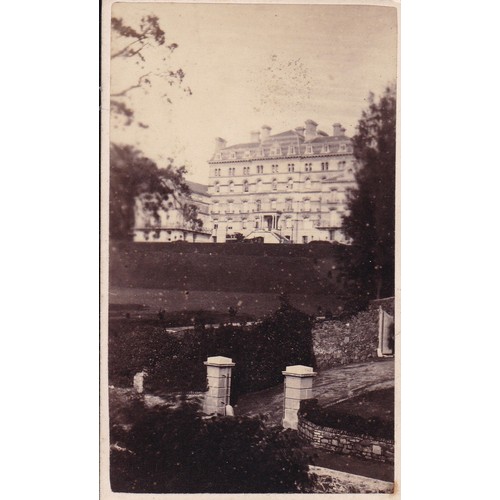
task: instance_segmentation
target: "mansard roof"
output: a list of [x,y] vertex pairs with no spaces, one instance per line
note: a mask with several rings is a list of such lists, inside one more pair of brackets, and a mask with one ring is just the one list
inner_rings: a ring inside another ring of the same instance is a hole
[[[266,140],[258,142],[254,142],[240,143],[222,148],[215,152],[210,161],[212,162],[225,161],[247,161],[251,159],[298,157],[299,156],[316,156],[338,154],[347,154],[352,153],[351,139],[344,135],[340,135],[330,136],[325,132],[318,130],[315,137],[306,141],[304,134],[296,130],[291,129],[286,131],[271,135]],[[345,150],[340,150],[341,144],[345,144]],[[328,151],[324,150],[325,145],[328,145]]]

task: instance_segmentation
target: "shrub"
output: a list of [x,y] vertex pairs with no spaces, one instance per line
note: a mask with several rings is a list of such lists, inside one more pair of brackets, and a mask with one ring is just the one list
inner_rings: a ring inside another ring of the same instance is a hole
[[292,307],[284,300],[279,310],[261,323],[248,327],[229,325],[216,329],[203,329],[200,324],[198,329],[178,335],[168,334],[160,327],[155,325],[128,324],[125,320],[115,324],[109,335],[109,372],[110,384],[121,386],[131,386],[134,373],[146,368],[149,375],[144,384],[149,392],[187,391],[204,391],[206,386],[206,369],[203,363],[209,356],[221,355],[232,358],[236,365],[233,371],[232,390],[232,404],[236,402],[238,394],[256,391],[273,386],[283,381],[282,371],[287,365],[302,364],[315,367],[312,337],[312,322],[308,316]]
[[177,409],[158,407],[148,410],[140,406],[135,407],[134,423],[129,428],[113,424],[111,432],[111,485],[114,492],[147,493],[283,493],[308,491],[312,485],[308,470],[309,458],[301,450],[296,433],[278,428],[267,428],[260,418],[201,418],[194,405],[186,403]]

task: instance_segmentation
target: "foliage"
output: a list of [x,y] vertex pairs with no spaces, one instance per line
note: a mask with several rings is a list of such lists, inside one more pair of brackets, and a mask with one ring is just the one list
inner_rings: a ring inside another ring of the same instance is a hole
[[[136,27],[125,24],[121,18],[112,17],[111,22],[112,48],[111,60],[112,68],[112,74],[117,75],[114,66],[119,60],[129,62],[127,74],[134,78],[134,81],[119,89],[113,88],[111,93],[110,108],[112,115],[117,119],[121,118],[125,126],[131,125],[135,119],[135,115],[132,102],[134,91],[146,92],[155,85],[162,89],[162,97],[170,103],[169,91],[175,86],[181,89],[184,93],[191,94],[191,89],[183,84],[185,74],[181,68],[176,69],[168,68],[167,62],[170,56],[178,47],[175,42],[167,42],[165,31],[161,28],[158,17],[153,15],[143,16]],[[142,127],[147,128],[148,124],[138,123]]]
[[132,426],[111,425],[111,483],[113,491],[139,493],[282,493],[307,491],[312,484],[308,474],[308,458],[301,450],[296,434],[279,428],[266,428],[261,418],[219,418],[203,419],[197,412],[195,406],[186,402],[177,409],[158,407],[147,410],[136,405]]
[[314,424],[324,427],[328,427],[358,435],[364,435],[394,441],[394,419],[388,419],[377,416],[366,416],[356,412],[343,411],[334,405],[326,408],[320,406],[317,399],[301,400],[299,414]]
[[198,216],[196,207],[189,202],[190,189],[184,178],[186,170],[184,166],[178,167],[173,165],[171,160],[166,168],[159,168],[154,162],[132,146],[111,144],[110,155],[110,234],[111,238],[125,239],[129,238],[135,223],[135,208],[140,208],[142,212],[151,217],[153,224],[159,222],[159,210],[167,210],[175,206],[181,207],[184,215],[189,223],[196,227],[201,226],[201,221]]
[[309,317],[285,304],[273,315],[259,324],[247,327],[232,325],[224,325],[216,329],[212,328],[204,329],[201,321],[197,321],[197,330],[176,335],[166,333],[159,323],[150,327],[132,322],[129,328],[124,320],[110,322],[109,339],[109,382],[114,385],[131,386],[134,373],[146,369],[149,374],[146,384],[147,390],[163,393],[174,390],[203,391],[206,387],[206,369],[203,363],[207,357],[218,355],[231,357],[236,364],[233,374],[231,398],[234,405],[239,394],[271,387],[283,381],[282,371],[287,365],[300,364],[316,366],[312,345],[312,324]]
[[351,192],[348,203],[349,215],[344,218],[343,225],[345,233],[352,241],[350,251],[346,253],[345,269],[352,285],[351,295],[361,298],[365,303],[367,299],[394,296],[395,256],[395,176],[396,153],[396,90],[394,85],[387,88],[377,103],[370,93],[368,109],[364,111],[358,124],[357,133],[353,138],[354,154],[361,166],[356,175],[357,187]]

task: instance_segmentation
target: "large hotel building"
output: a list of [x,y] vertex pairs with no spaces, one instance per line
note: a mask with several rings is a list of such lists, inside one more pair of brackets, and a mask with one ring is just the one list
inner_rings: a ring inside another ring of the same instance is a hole
[[351,141],[345,134],[345,129],[338,123],[334,123],[331,135],[318,129],[314,120],[306,120],[305,126],[272,135],[270,126],[263,126],[260,131],[250,132],[250,142],[227,146],[225,139],[217,138],[215,152],[209,163],[209,175],[210,215],[212,227],[212,241],[223,242],[234,239],[236,233],[242,233],[246,239],[271,243],[289,242],[294,243],[306,243],[315,240],[346,242],[342,233],[342,217],[346,213],[347,191],[356,184],[354,175],[356,167]]
[[160,221],[154,221],[140,210],[136,211],[135,241],[155,241],[228,242],[243,237],[247,240],[268,243],[308,243],[315,240],[346,243],[342,230],[342,219],[347,211],[347,191],[355,185],[356,164],[350,139],[345,134],[345,130],[339,123],[335,123],[330,134],[318,129],[314,120],[307,120],[303,126],[273,135],[269,126],[263,126],[260,131],[250,132],[250,142],[227,146],[225,139],[217,138],[214,154],[209,161],[209,187],[191,183],[192,193],[191,201],[198,206],[199,215],[203,222],[203,228],[196,230],[187,226],[180,210],[173,209],[161,214]]

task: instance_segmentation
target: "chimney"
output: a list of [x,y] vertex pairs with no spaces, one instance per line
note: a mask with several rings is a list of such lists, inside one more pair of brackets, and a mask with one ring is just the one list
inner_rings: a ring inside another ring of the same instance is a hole
[[308,119],[305,123],[306,127],[305,128],[305,134],[304,138],[306,142],[307,141],[314,139],[317,135],[316,129],[317,125],[317,123],[312,120]]
[[260,141],[260,133],[257,129],[257,131],[251,131],[250,133],[251,141],[249,142],[255,143]]
[[303,135],[304,135],[305,127],[299,126],[295,128],[295,131],[300,134]]
[[345,131],[345,128],[342,127],[340,123],[334,123],[333,126],[333,136],[339,137],[344,135]]
[[263,142],[269,139],[270,135],[271,127],[267,126],[268,125],[263,125],[261,128],[261,142]]
[[217,137],[215,139],[215,151],[218,151],[225,148],[227,143],[223,138]]

